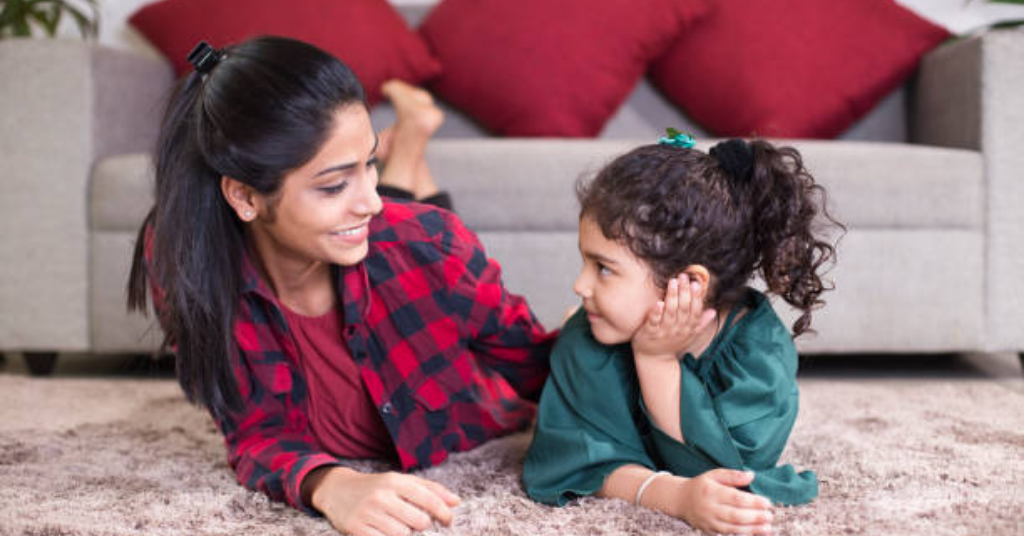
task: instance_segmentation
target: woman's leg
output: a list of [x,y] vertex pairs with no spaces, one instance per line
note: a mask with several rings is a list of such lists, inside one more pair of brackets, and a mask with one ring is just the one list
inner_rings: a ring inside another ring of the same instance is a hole
[[432,96],[426,91],[396,79],[383,84],[382,92],[391,102],[395,109],[397,118],[395,124],[380,133],[380,142],[377,153],[384,165],[380,179],[381,186],[403,190],[411,193],[414,199],[421,200],[433,197],[439,193],[439,189],[433,179],[425,160],[426,145],[444,120],[443,112],[435,105]]

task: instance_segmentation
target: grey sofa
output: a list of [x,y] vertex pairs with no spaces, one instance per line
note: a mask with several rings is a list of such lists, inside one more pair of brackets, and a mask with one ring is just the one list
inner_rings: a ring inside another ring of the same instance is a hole
[[[817,353],[880,352],[1024,351],[1024,114],[1024,29],[1002,29],[948,43],[925,57],[913,81],[894,93],[837,141],[792,141],[830,193],[832,211],[849,229],[839,245],[839,263],[829,275],[837,287],[813,322],[818,335],[799,339],[801,351]],[[11,40],[0,42],[0,182],[0,352],[21,352],[44,368],[58,352],[151,352],[160,335],[152,320],[125,313],[125,285],[135,233],[151,202],[151,170],[147,151],[153,146],[161,102],[173,81],[168,62],[74,41]],[[491,137],[453,109],[427,156],[440,182],[453,193],[458,210],[504,267],[507,286],[528,298],[543,321],[552,326],[575,300],[570,289],[578,266],[574,180],[632,146],[653,141],[666,125],[694,131],[704,148],[713,143],[644,81],[596,140],[502,139]],[[387,125],[391,111],[385,105],[373,110],[375,124]]]

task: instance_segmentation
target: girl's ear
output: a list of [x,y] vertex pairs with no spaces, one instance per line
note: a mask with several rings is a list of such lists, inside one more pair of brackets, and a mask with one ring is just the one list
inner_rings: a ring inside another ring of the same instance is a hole
[[703,300],[707,298],[711,280],[711,276],[710,272],[704,265],[694,264],[686,267],[683,271],[683,273],[687,274],[691,281],[697,281],[700,285],[700,295]]
[[221,185],[221,189],[223,197],[236,213],[237,217],[244,222],[251,222],[256,218],[257,214],[258,201],[256,192],[252,187],[237,180],[226,176],[222,176]]

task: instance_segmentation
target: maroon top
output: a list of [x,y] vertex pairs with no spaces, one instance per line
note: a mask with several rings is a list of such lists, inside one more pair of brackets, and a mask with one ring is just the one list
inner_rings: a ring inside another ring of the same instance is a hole
[[307,379],[309,394],[309,421],[313,434],[326,451],[336,456],[350,458],[391,458],[394,454],[394,447],[375,406],[363,385],[358,365],[354,362],[344,343],[341,321],[336,308],[319,317],[303,316],[282,305],[283,311],[298,347],[299,363]]

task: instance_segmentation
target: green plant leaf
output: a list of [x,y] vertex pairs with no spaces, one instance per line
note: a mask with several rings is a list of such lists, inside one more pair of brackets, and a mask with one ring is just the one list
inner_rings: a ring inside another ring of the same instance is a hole
[[995,3],[1004,3],[1011,4],[1024,5],[1024,0],[989,0],[990,2]]

